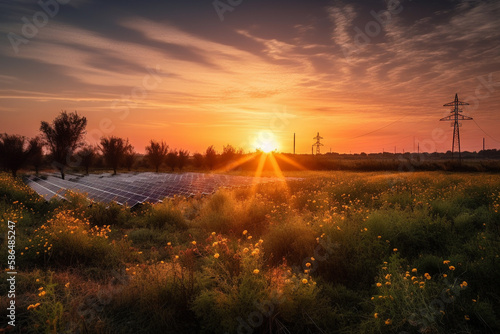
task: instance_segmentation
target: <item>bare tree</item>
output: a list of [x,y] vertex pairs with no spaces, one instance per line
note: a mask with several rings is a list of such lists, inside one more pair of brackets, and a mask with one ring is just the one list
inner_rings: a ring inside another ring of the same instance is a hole
[[177,151],[170,151],[166,156],[166,165],[169,166],[173,172],[176,166],[177,166],[178,160],[178,155]]
[[159,169],[159,168],[164,161],[168,152],[168,144],[167,146],[165,142],[158,142],[151,140],[150,145],[145,148],[146,152],[146,157],[150,164],[155,167],[156,172],[158,173]]
[[78,153],[81,158],[81,163],[85,170],[87,176],[89,173],[89,169],[94,163],[96,156],[96,148],[92,146],[88,145],[89,146],[86,146],[81,150]]
[[205,161],[210,170],[212,170],[215,165],[217,156],[217,154],[213,145],[211,145],[206,149],[205,156]]
[[40,137],[37,136],[29,140],[29,162],[34,166],[35,170],[37,177],[39,173],[39,168],[43,162],[43,146],[44,146],[43,142]]
[[187,161],[189,157],[189,151],[180,149],[178,153],[178,164],[177,164],[180,170],[184,169],[183,168],[187,163]]
[[65,179],[65,169],[67,160],[82,144],[83,138],[85,134],[85,128],[87,124],[87,121],[85,117],[80,117],[76,112],[68,114],[65,110],[50,124],[42,120],[40,130],[42,133],[44,139],[50,150],[55,167],[61,172],[62,179]]
[[122,163],[123,159],[129,145],[128,140],[126,140],[113,136],[109,137],[103,137],[100,142],[101,146],[100,148],[103,154],[104,159],[108,167],[112,168],[114,172],[113,175],[116,175],[118,166]]
[[15,178],[17,175],[17,171],[26,164],[30,156],[30,151],[26,141],[25,137],[18,135],[9,135],[5,133],[5,134],[0,135],[0,159],[3,161],[4,167],[11,171],[13,177]]

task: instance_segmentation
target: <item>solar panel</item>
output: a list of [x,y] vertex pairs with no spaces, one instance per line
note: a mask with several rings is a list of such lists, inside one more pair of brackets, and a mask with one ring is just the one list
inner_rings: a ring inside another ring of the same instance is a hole
[[[30,187],[47,200],[55,197],[64,199],[68,190],[85,194],[89,199],[106,203],[115,202],[132,207],[143,202],[156,203],[167,197],[178,195],[189,197],[197,194],[208,195],[222,187],[231,187],[248,186],[253,184],[283,181],[284,179],[264,177],[257,178],[244,176],[237,176],[218,174],[193,173],[171,174],[147,172],[143,173],[131,173],[115,175],[107,174],[93,174],[86,176],[71,176],[66,180],[62,180],[56,173],[42,177],[31,176],[25,181]],[[299,178],[286,178],[290,180]]]

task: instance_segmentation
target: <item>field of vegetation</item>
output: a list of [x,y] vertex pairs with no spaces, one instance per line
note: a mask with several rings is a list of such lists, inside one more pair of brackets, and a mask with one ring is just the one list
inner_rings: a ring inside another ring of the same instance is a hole
[[136,210],[116,205],[90,204],[83,195],[72,194],[69,201],[44,201],[19,179],[0,173],[0,225],[1,247],[0,312],[4,321],[8,313],[8,220],[16,223],[15,259],[18,272],[16,284],[16,327],[2,327],[13,333],[499,333],[500,326],[500,175],[471,173],[458,174],[438,172],[393,173],[383,172],[294,172],[302,181],[290,181],[287,185],[267,184],[247,188],[223,189],[210,196],[195,198],[174,198],[155,205],[145,205]]

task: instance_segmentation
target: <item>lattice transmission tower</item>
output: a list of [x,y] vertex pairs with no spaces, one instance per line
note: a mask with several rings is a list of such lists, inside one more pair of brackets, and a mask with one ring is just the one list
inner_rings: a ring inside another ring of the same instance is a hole
[[450,125],[454,127],[453,133],[452,146],[452,158],[454,158],[454,153],[456,148],[458,148],[458,153],[459,161],[461,161],[460,136],[459,128],[463,125],[459,121],[469,120],[473,120],[473,118],[465,115],[461,114],[462,110],[459,106],[468,105],[470,103],[463,102],[458,100],[458,95],[456,94],[453,102],[447,103],[442,106],[446,106],[445,107],[449,106],[454,108],[450,111],[450,115],[446,117],[440,119],[440,121],[454,121]]
[[320,147],[325,145],[321,144],[323,143],[320,143],[320,140],[324,138],[319,135],[319,132],[318,132],[316,137],[312,138],[316,140],[316,143],[312,145],[312,147],[313,149],[315,145],[316,147],[316,153],[317,155],[320,154]]

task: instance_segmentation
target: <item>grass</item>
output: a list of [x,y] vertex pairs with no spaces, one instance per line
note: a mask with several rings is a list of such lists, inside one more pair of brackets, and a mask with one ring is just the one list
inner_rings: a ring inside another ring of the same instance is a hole
[[[0,174],[0,232],[3,237],[0,252],[1,258],[8,258],[7,220],[16,221],[16,264],[18,272],[16,290],[17,324],[6,330],[15,333],[247,333],[396,333],[400,332],[449,333],[494,333],[500,331],[500,208],[500,176],[495,174],[459,174],[439,172],[393,173],[371,172],[292,172],[305,180],[291,181],[286,185],[260,184],[250,188],[224,189],[208,197],[174,198],[136,210],[113,204],[89,203],[81,194],[71,194],[68,202],[44,202],[19,180]],[[6,273],[2,272],[0,279],[0,305],[3,318],[8,304]]]

